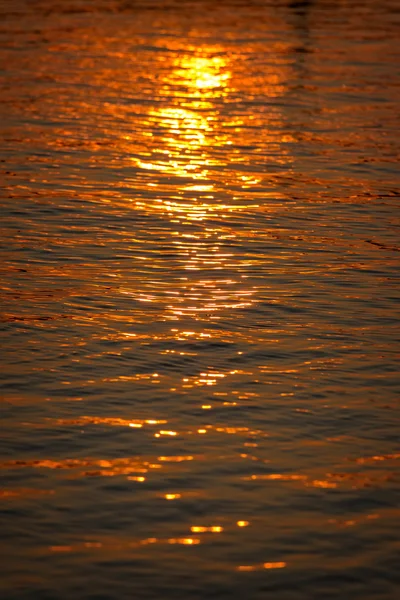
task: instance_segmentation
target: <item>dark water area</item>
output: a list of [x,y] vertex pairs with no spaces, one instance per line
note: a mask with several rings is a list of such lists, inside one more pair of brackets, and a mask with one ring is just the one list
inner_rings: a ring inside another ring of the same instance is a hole
[[393,0],[242,1],[0,0],[1,322],[2,336],[0,500],[2,551],[0,584],[4,600],[209,600],[318,600],[322,599],[395,600],[399,590],[399,388],[400,4]]

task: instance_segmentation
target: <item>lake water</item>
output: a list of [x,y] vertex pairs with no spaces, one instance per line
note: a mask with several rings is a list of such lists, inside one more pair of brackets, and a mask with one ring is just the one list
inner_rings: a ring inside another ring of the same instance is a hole
[[399,305],[400,14],[398,1],[124,0],[1,0],[0,9],[2,236],[2,394],[1,491],[3,596],[5,600],[229,600],[395,599],[399,583]]

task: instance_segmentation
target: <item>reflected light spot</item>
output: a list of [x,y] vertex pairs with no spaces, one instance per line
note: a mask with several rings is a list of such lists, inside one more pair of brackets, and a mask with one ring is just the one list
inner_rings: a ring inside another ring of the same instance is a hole
[[180,462],[193,460],[195,458],[194,457],[189,455],[187,456],[162,456],[158,457],[159,462],[160,461],[171,462]]
[[170,494],[165,494],[165,499],[170,500],[178,499],[181,498],[181,494],[179,493],[168,493]]
[[245,527],[249,525],[249,521],[238,521],[237,524],[240,527]]
[[190,530],[194,533],[204,533],[206,532],[219,533],[223,531],[223,527],[219,526],[208,526],[210,527],[204,526],[192,526]]
[[287,563],[285,562],[267,562],[263,564],[264,569],[276,569],[283,568],[287,566]]
[[200,544],[200,540],[197,538],[170,538],[168,541],[169,544],[176,544],[193,545]]
[[331,482],[323,480],[314,480],[310,482],[307,484],[313,487],[319,488],[332,489],[337,487],[337,485],[335,482]]

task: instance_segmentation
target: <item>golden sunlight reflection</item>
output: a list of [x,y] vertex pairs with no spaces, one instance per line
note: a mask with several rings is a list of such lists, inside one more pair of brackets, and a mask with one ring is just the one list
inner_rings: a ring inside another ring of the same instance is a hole
[[[249,212],[259,211],[261,220],[274,207],[265,202],[271,194],[263,174],[256,175],[251,165],[241,162],[239,147],[256,147],[259,142],[254,133],[260,130],[274,148],[283,145],[274,131],[281,118],[276,104],[262,115],[263,122],[257,123],[252,115],[222,114],[221,108],[230,94],[237,93],[248,84],[246,76],[234,56],[221,45],[203,45],[182,48],[161,58],[162,75],[153,82],[158,89],[157,96],[164,100],[148,107],[145,120],[143,147],[140,152],[132,142],[131,164],[138,170],[140,197],[126,199],[137,213],[158,218],[168,241],[172,277],[166,282],[162,275],[144,283],[141,291],[122,284],[120,293],[147,304],[160,306],[165,320],[178,321],[194,316],[198,321],[219,320],[223,311],[227,314],[252,307],[258,287],[248,280],[247,271],[255,266],[260,258],[252,255],[238,257],[235,247],[244,237],[248,240],[255,236],[255,232],[246,228],[242,230],[233,226],[237,219],[245,219]],[[288,74],[276,59],[262,85],[270,86],[270,95],[283,94]],[[166,267],[159,254],[166,248],[164,243],[162,248],[149,248],[149,255],[140,257],[146,264],[149,260],[162,273]],[[279,154],[281,160],[288,146],[285,141]],[[136,191],[138,183],[135,178],[132,182]],[[275,149],[271,157],[278,157]]]
[[238,521],[237,524],[238,527],[246,527],[250,525],[249,521],[241,520],[242,521]]
[[[25,468],[60,470],[65,470],[69,472],[71,478],[94,476],[105,477],[124,477],[129,481],[142,483],[162,470],[162,472],[186,472],[185,463],[193,461],[197,464],[204,460],[204,456],[182,455],[176,455],[164,456],[158,456],[117,458],[111,459],[98,459],[94,458],[54,460],[47,459],[8,461],[0,463],[0,469],[16,468],[27,469]],[[384,486],[393,479],[393,472],[389,469],[378,473],[372,469],[361,472],[343,470],[335,472],[322,474],[315,470],[308,474],[288,473],[273,473],[252,475],[242,477],[243,481],[277,484],[286,483],[326,490],[334,490],[338,488],[359,489]],[[202,429],[185,431],[186,435],[195,434],[204,435],[207,431],[211,434],[226,433],[233,435],[254,436],[260,434],[265,437],[265,432],[245,428],[221,427],[208,425]],[[11,498],[21,495],[28,495],[36,493],[45,494],[52,494],[52,490],[45,490],[38,492],[23,489],[19,490],[4,490],[2,498]],[[162,495],[167,500],[175,500],[199,495],[197,491],[175,492],[170,491]],[[223,528],[219,525],[194,525],[191,531],[202,532],[220,532]],[[270,462],[245,453],[238,453],[236,457],[248,461],[266,464]],[[240,528],[249,527],[250,521],[242,519],[236,522],[236,526]],[[389,461],[394,459],[389,455]]]
[[212,54],[213,49],[202,48],[200,52],[197,47],[187,48],[191,53],[181,58],[177,58],[174,62],[174,70],[171,76],[164,81],[167,86],[186,86],[190,92],[201,99],[208,98],[215,98],[219,93],[226,94],[224,91],[231,76],[226,57],[219,55]]
[[204,533],[208,532],[215,533],[220,533],[224,530],[222,526],[192,526],[190,530],[194,533]]
[[52,553],[85,552],[89,552],[94,551],[103,552],[127,550],[149,546],[172,545],[187,545],[189,546],[201,544],[201,539],[194,537],[172,537],[168,538],[156,537],[149,537],[137,540],[118,538],[114,539],[110,538],[99,541],[86,541],[78,542],[72,545],[53,545],[48,547],[48,551]]
[[[212,191],[215,185],[207,180],[208,170],[211,165],[219,165],[207,150],[207,146],[211,146],[217,141],[224,144],[233,143],[223,135],[217,134],[218,113],[215,107],[215,100],[224,97],[227,93],[227,85],[231,75],[227,58],[215,55],[216,49],[204,47],[200,48],[187,49],[185,55],[179,54],[171,60],[168,73],[160,83],[159,95],[168,99],[171,104],[149,109],[147,118],[151,130],[155,126],[160,133],[152,151],[153,156],[161,156],[155,162],[132,158],[133,163],[145,171],[159,171],[175,178],[185,178],[184,182],[177,182],[181,191],[202,192]],[[148,181],[151,187],[158,186],[152,181]],[[165,206],[168,211],[168,202],[164,201]],[[199,179],[203,181],[199,184],[194,182]]]
[[283,561],[279,561],[277,562],[269,562],[252,565],[239,565],[237,568],[238,571],[245,572],[249,572],[258,570],[269,569],[279,569],[287,567],[287,563]]

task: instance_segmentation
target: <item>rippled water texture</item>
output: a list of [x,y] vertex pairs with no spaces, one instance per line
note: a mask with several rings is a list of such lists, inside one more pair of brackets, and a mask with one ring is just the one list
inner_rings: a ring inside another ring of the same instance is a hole
[[229,600],[395,599],[399,580],[398,362],[399,344],[399,113],[400,17],[397,0],[358,1],[165,0],[1,0],[0,24],[1,68],[2,285],[3,335],[1,503],[5,600]]

